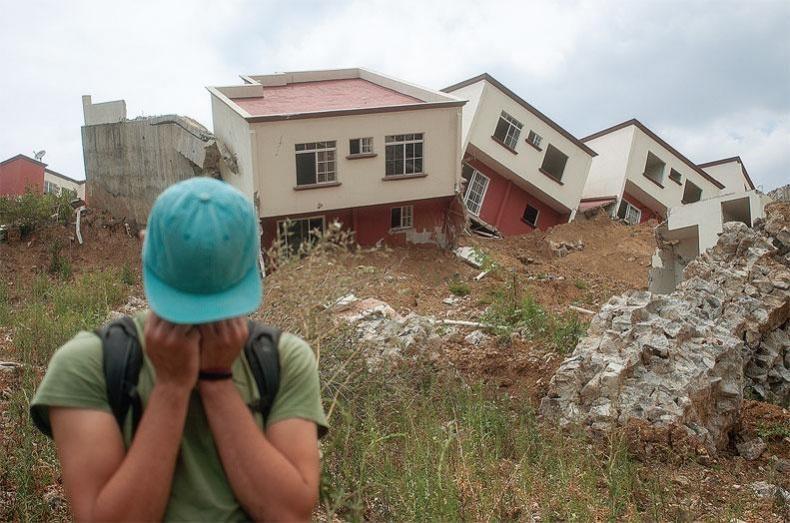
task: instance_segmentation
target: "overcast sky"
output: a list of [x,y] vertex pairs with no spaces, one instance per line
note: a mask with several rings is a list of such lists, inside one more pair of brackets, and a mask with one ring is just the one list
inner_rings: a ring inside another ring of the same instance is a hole
[[790,0],[657,1],[633,0],[487,2],[479,0],[273,2],[234,0],[190,1],[71,1],[0,0],[0,159],[43,148],[50,168],[76,178],[84,178],[80,132],[82,121],[81,94],[92,94],[94,102],[126,99],[129,117],[168,113],[190,115],[211,129],[210,98],[203,86],[239,84],[238,75],[297,70],[363,66],[429,87],[440,88],[487,71],[579,138],[635,116],[698,164],[740,154],[755,184],[767,190],[790,182]]

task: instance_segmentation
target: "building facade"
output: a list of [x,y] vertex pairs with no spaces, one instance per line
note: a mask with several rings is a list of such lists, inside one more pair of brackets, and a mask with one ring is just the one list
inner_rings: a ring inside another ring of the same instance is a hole
[[19,196],[28,191],[36,193],[51,193],[59,195],[64,191],[70,191],[74,197],[85,198],[85,186],[84,181],[76,180],[47,168],[47,164],[21,154],[0,162],[0,196]]
[[652,219],[665,220],[670,208],[699,201],[719,194],[724,185],[691,161],[637,120],[633,119],[586,137],[581,140],[598,154],[593,160],[584,190],[581,208],[590,205],[610,207],[615,215],[629,223],[639,223]]
[[721,192],[724,194],[738,194],[754,190],[756,189],[745,167],[743,162],[739,156],[734,157],[728,158],[697,165],[702,169],[724,185],[724,187]]
[[464,152],[462,169],[463,199],[468,211],[484,225],[494,228],[505,236],[528,233],[537,228],[544,229],[572,219],[579,204],[592,159],[596,153],[564,129],[488,74],[483,74],[443,89],[443,91],[468,101],[463,110],[462,145]]
[[294,247],[337,221],[353,232],[359,245],[371,245],[383,240],[389,243],[441,243],[447,239],[446,218],[455,195],[460,167],[461,109],[463,100],[363,69],[348,69],[286,73],[243,77],[245,85],[208,88],[212,98],[214,132],[236,156],[238,173],[222,173],[223,178],[247,194],[254,202],[261,221],[264,248],[278,242]]

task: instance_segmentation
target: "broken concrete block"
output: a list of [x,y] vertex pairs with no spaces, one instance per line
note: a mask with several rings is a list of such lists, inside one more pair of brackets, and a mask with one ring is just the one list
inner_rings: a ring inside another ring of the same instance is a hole
[[454,253],[464,261],[475,268],[481,269],[485,260],[484,255],[476,249],[466,246],[456,248]]
[[766,450],[767,446],[761,438],[758,437],[753,439],[735,444],[738,452],[745,460],[752,461],[758,459],[762,454]]

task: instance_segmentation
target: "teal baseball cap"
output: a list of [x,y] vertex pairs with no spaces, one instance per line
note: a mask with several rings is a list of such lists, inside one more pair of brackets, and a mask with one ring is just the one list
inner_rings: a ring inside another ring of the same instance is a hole
[[159,195],[153,206],[149,216],[142,254],[144,290],[151,309],[164,320],[179,324],[202,324],[249,314],[260,306],[262,299],[262,281],[259,268],[260,241],[256,216],[251,202],[239,191],[226,183],[208,177],[196,177],[172,185]]

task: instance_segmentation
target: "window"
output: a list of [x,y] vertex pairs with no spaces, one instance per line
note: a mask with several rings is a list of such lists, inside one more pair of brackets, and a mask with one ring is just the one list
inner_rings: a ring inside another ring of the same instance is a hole
[[358,138],[350,140],[349,151],[350,155],[373,154],[373,137],[368,137],[366,138]]
[[393,176],[415,174],[421,174],[423,170],[423,133],[415,133],[413,134],[407,134],[386,136],[385,141],[386,145],[385,150],[386,154],[385,171],[385,176]]
[[670,169],[669,178],[671,180],[678,184],[682,184],[682,179],[681,174],[677,171],[673,169]]
[[533,227],[537,227],[537,222],[539,213],[538,209],[535,208],[527,204],[523,215],[523,219],[525,222]]
[[533,131],[531,129],[530,131],[527,138],[527,142],[529,143],[539,150],[542,150],[540,146],[540,145],[542,141],[542,137]]
[[51,182],[45,180],[44,183],[44,193],[47,194],[52,194],[56,195],[60,194],[60,186]]
[[463,200],[468,210],[477,217],[479,215],[485,196],[490,179],[483,175],[478,171],[468,165],[464,165],[462,171],[462,177],[466,182],[464,193]]
[[325,230],[325,222],[323,216],[300,219],[289,219],[277,222],[277,230],[278,240],[287,248],[292,252],[297,252],[302,244],[306,242],[315,243]]
[[512,149],[515,149],[523,124],[518,121],[504,111],[502,111],[493,136]]
[[644,175],[645,176],[663,188],[663,181],[665,166],[664,162],[650,152],[648,152],[645,166]]
[[391,229],[395,230],[400,229],[404,229],[413,227],[413,206],[403,206],[401,207],[395,207],[391,208]]
[[699,201],[701,198],[702,190],[697,186],[687,179],[685,184],[684,191],[682,199],[683,204],[693,203]]
[[543,173],[548,175],[558,181],[562,179],[568,156],[563,153],[553,146],[554,145],[549,144],[546,150],[542,164],[540,169]]
[[336,165],[335,161],[336,141],[326,141],[313,143],[295,144],[296,153],[297,185],[310,185],[335,182],[336,178]]
[[628,224],[632,225],[640,223],[641,219],[641,210],[624,199],[622,199],[617,214],[618,218],[622,219]]

